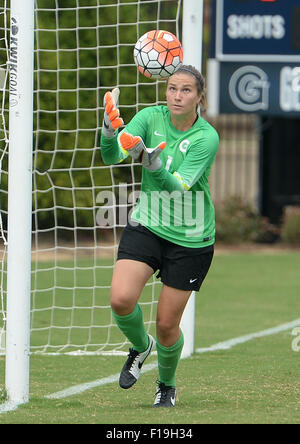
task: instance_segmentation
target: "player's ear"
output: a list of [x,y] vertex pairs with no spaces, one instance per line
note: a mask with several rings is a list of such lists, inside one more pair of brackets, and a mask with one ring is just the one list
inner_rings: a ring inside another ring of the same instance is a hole
[[202,106],[201,105],[203,101],[204,97],[204,95],[202,91],[199,95],[198,106]]
[[200,100],[199,105],[202,111],[206,111],[207,107],[207,101],[206,94],[205,90],[203,91],[202,92],[200,96]]
[[201,109],[202,99],[202,92],[199,96],[199,97],[196,104],[196,113],[198,112],[199,106]]

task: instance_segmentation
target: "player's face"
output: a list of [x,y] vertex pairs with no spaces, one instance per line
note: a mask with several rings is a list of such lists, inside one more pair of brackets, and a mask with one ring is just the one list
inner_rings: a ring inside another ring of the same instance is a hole
[[171,75],[173,76],[168,81],[166,93],[167,104],[171,113],[172,114],[178,116],[182,115],[185,116],[190,114],[194,116],[196,108],[200,101],[201,95],[199,96],[197,88],[196,80],[193,75],[188,74],[180,72],[180,73]]

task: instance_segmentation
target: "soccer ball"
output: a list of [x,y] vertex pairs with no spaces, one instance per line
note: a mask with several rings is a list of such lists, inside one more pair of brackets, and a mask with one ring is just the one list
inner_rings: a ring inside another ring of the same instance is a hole
[[157,79],[164,79],[175,73],[182,63],[183,55],[182,45],[175,35],[170,32],[161,30],[154,30],[146,33],[138,40],[134,48],[134,60],[139,71],[148,78]]

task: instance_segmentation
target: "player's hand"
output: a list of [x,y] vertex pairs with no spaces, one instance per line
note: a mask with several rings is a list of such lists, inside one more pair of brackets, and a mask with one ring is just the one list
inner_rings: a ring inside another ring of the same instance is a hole
[[153,171],[157,170],[161,167],[162,163],[161,159],[159,157],[162,151],[166,146],[166,142],[162,142],[155,148],[146,148],[146,150],[143,154],[142,163],[144,167],[145,168]]
[[116,134],[116,130],[124,124],[123,120],[120,115],[118,108],[118,100],[120,92],[119,88],[115,88],[110,92],[106,92],[104,96],[104,117],[103,121],[102,130],[104,136],[112,138]]
[[162,142],[155,148],[146,148],[145,144],[140,136],[134,136],[130,134],[123,131],[120,136],[120,142],[123,149],[127,151],[130,156],[135,160],[140,161],[146,169],[151,170],[156,170],[160,168],[162,162],[159,156],[166,145],[166,142]]
[[123,149],[135,160],[141,161],[141,157],[142,153],[146,150],[146,148],[142,139],[140,136],[134,136],[127,132],[123,131],[120,135],[119,141]]

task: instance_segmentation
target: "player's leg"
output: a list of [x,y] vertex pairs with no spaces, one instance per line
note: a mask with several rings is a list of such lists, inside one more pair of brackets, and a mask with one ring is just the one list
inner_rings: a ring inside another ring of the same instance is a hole
[[119,382],[121,387],[126,389],[131,387],[139,378],[141,369],[143,363],[154,347],[155,343],[151,335],[147,334],[144,324],[142,310],[138,304],[138,300],[145,285],[148,280],[153,273],[153,269],[148,265],[142,262],[125,259],[117,261],[112,279],[111,292],[111,305],[114,317],[118,326],[127,338],[132,344],[132,348],[130,348],[127,360],[121,372]]
[[156,398],[154,403],[154,407],[171,407],[175,405],[176,391],[176,381],[175,377],[177,368],[184,342],[183,334],[180,329],[180,323],[183,312],[190,295],[191,291],[180,290],[164,285],[163,286],[157,309],[157,339],[156,343],[158,358],[159,382]]
[[127,315],[133,311],[137,303],[143,289],[145,285],[153,273],[153,269],[147,264],[142,262],[129,259],[121,259],[116,262],[112,278],[110,295],[111,307],[115,313],[121,316]]
[[147,348],[148,344],[148,336],[144,326],[142,312],[138,303],[139,298],[146,283],[153,273],[153,269],[146,264],[138,261],[123,259],[116,262],[111,285],[111,293],[110,298],[112,310],[118,326],[131,343],[136,351],[141,352]]
[[181,335],[180,324],[183,312],[191,293],[191,290],[182,290],[174,288],[164,284],[162,288],[157,308],[157,319],[156,324],[157,334],[157,338],[161,345],[168,347],[172,346],[179,340]]
[[180,323],[184,309],[192,291],[199,291],[210,267],[213,255],[213,247],[206,249],[193,249],[167,244],[167,248],[162,268],[160,274],[163,283],[164,283],[158,304],[157,321],[157,342],[156,344],[158,357],[159,377],[160,383],[155,402],[153,407],[174,407],[176,391],[176,383],[175,376],[184,341],[183,335],[180,329]]
[[128,224],[123,231],[118,250],[118,259],[116,263],[113,275],[111,287],[111,304],[114,316],[118,325],[121,330],[133,345],[133,349],[138,352],[143,352],[148,346],[148,336],[144,326],[142,312],[138,302],[140,296],[145,285],[158,266],[155,256],[160,249],[159,243],[152,233],[140,225],[134,225]]

